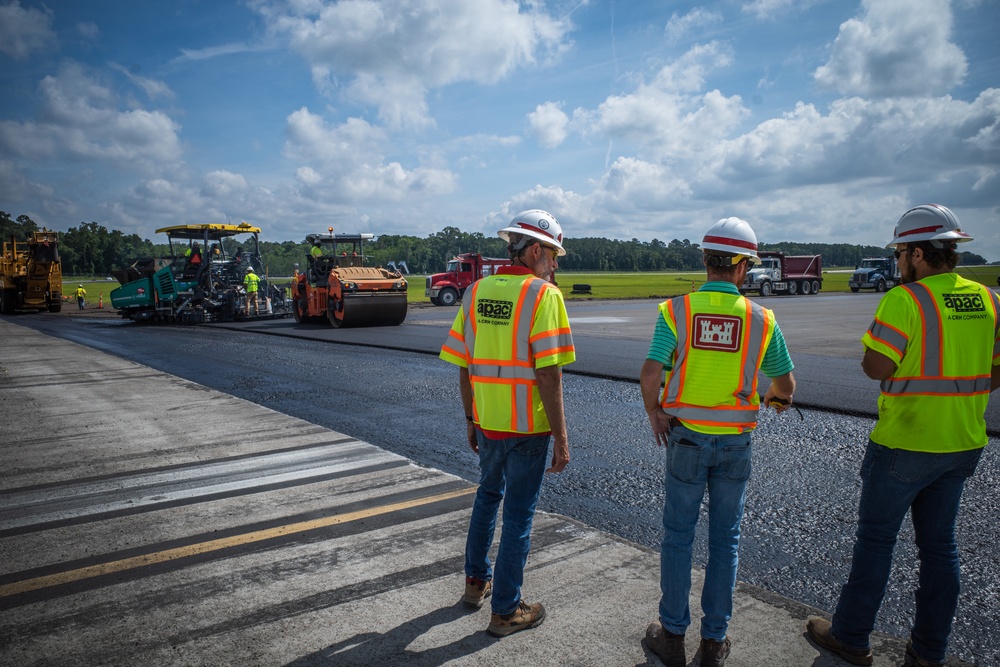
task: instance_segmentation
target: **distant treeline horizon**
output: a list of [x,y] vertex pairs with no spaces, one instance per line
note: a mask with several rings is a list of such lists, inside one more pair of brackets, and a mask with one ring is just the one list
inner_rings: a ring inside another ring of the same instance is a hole
[[[567,255],[559,259],[559,269],[566,271],[694,271],[703,269],[700,245],[687,239],[640,241],[586,237],[564,239]],[[404,262],[412,274],[429,274],[443,271],[447,262],[460,253],[474,252],[493,257],[506,257],[505,243],[497,237],[487,237],[478,232],[469,233],[450,226],[426,237],[382,234],[365,246],[367,264],[386,266],[390,262]],[[140,257],[169,257],[169,244],[152,242],[137,235],[109,229],[96,222],[88,222],[59,233],[59,248],[63,273],[69,275],[109,275],[113,270],[125,268]],[[865,257],[890,255],[890,251],[880,245],[780,242],[763,244],[760,249],[795,255],[821,255],[825,267],[854,267]],[[296,265],[304,267],[310,245],[303,240],[276,242],[260,241],[260,250],[269,273],[278,276],[291,275]],[[0,210],[0,240],[9,241],[12,236],[20,242],[39,229],[38,225],[25,214],[12,219],[9,213]],[[985,265],[988,260],[973,252],[962,252],[961,264],[970,266]],[[231,255],[244,238],[226,239],[223,247]]]

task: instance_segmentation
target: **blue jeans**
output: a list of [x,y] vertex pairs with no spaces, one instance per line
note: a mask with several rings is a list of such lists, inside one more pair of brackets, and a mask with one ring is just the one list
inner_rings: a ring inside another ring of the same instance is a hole
[[[488,439],[477,429],[481,474],[470,522],[466,547],[465,575],[479,579],[493,581],[492,610],[494,614],[507,614],[513,612],[519,604],[524,568],[530,548],[530,534],[547,458],[549,435],[530,435],[500,440]],[[495,566],[491,566],[488,553],[493,542],[498,508],[503,500],[503,525]]]
[[740,527],[744,508],[746,484],[751,472],[751,437],[749,432],[735,435],[712,435],[699,433],[682,426],[675,426],[670,431],[666,455],[665,500],[663,515],[664,534],[661,547],[661,597],[659,613],[663,627],[674,634],[684,634],[691,621],[689,605],[692,565],[692,547],[701,505],[706,488],[709,496],[709,556],[701,599],[702,610],[701,637],[720,641],[725,638],[732,613],[738,558]]
[[944,662],[960,586],[960,571],[955,529],[964,483],[975,471],[982,449],[946,454],[938,454],[891,449],[869,441],[861,470],[862,485],[857,532],[850,575],[842,590],[832,622],[834,636],[849,647],[869,648],[869,640],[889,579],[894,548],[903,519],[910,509],[920,561],[918,588],[915,594],[916,612],[911,634],[914,649],[920,657],[933,662]]

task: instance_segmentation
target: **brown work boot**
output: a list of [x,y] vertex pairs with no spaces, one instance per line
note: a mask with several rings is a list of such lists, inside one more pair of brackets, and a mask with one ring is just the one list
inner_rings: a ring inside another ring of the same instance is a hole
[[724,667],[726,660],[730,654],[731,646],[730,639],[727,637],[720,641],[706,638],[701,638],[700,648],[701,656],[700,667]]
[[503,637],[519,631],[535,627],[541,624],[545,617],[544,607],[539,603],[531,604],[525,603],[522,599],[514,611],[508,614],[492,614],[487,630],[492,635],[496,637]]
[[492,595],[492,585],[491,581],[479,579],[467,576],[466,581],[465,593],[460,600],[467,606],[472,607],[477,609],[482,607],[486,599]]
[[904,659],[904,667],[945,667],[945,663],[932,662],[919,657],[913,649],[912,644],[912,640],[909,640],[907,644]]
[[869,666],[873,664],[873,656],[870,649],[858,649],[845,645],[832,635],[832,625],[829,620],[815,616],[808,616],[806,626],[807,634],[816,643],[822,647],[836,654],[846,661],[854,665]]
[[655,654],[663,663],[667,667],[687,667],[685,648],[684,635],[671,633],[665,629],[658,620],[648,625],[645,636],[646,647]]

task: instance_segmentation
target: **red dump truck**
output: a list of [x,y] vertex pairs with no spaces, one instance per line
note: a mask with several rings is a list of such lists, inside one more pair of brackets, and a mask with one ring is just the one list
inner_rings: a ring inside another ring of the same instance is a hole
[[446,272],[429,275],[426,279],[425,295],[429,297],[433,305],[446,306],[454,305],[464,294],[466,288],[480,278],[494,274],[498,268],[510,265],[512,260],[505,258],[492,258],[484,257],[477,253],[462,253],[448,262]]
[[762,298],[773,294],[806,295],[819,293],[822,285],[822,259],[820,255],[795,256],[786,255],[782,252],[760,251],[761,264],[753,267],[748,271],[740,292],[757,292]]

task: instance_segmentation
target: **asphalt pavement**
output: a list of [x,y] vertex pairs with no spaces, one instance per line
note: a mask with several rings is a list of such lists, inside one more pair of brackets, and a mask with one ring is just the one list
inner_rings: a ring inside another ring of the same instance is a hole
[[[617,665],[660,664],[640,643],[646,625],[656,617],[659,560],[656,552],[556,514],[538,514],[524,588],[526,599],[545,603],[549,615],[541,627],[498,640],[485,633],[489,610],[470,611],[460,606],[464,537],[474,488],[462,479],[418,464],[355,438],[130,361],[43,334],[0,317],[0,446],[5,470],[0,487],[0,665],[370,665],[401,662],[410,665]],[[782,665],[824,667],[845,664],[805,640],[802,622],[815,608],[740,583],[730,632],[734,644],[729,666]],[[879,634],[872,639],[878,667],[901,664],[904,640]],[[693,571],[692,616],[698,618],[701,570]],[[689,659],[694,657],[698,640],[697,619],[687,637]]]

